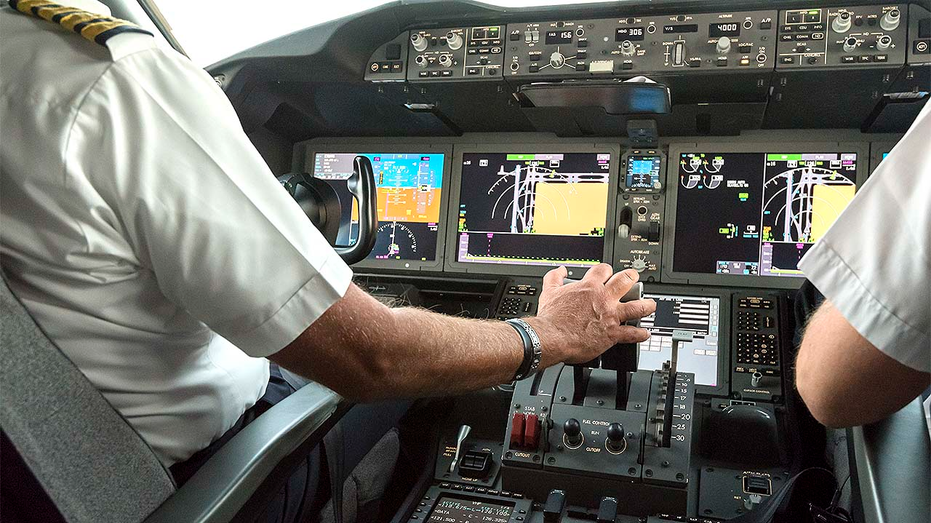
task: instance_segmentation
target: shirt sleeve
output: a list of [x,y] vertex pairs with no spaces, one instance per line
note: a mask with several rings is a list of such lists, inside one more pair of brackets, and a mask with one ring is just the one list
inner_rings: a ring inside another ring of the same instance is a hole
[[253,357],[265,357],[288,345],[345,293],[353,274],[278,182],[246,135],[229,101],[210,76],[173,51],[150,49],[126,56],[113,63],[89,91],[75,117],[67,151],[95,151],[93,157],[66,158],[66,181],[77,189],[90,185],[108,205],[99,212],[128,243],[144,271],[154,276],[160,289],[172,302]]
[[854,328],[874,346],[899,362],[920,371],[931,372],[931,237],[931,146],[928,141],[931,130],[931,105],[927,105],[909,131],[885,159],[834,224],[800,262],[800,268],[808,278],[834,305]]

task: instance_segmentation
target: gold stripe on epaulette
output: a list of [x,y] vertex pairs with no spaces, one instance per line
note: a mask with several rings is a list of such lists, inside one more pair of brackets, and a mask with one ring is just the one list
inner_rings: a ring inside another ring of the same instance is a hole
[[20,12],[54,22],[66,29],[78,33],[87,40],[103,45],[111,37],[126,32],[133,32],[146,34],[152,36],[150,32],[141,28],[130,22],[106,16],[95,14],[43,0],[9,0],[10,6]]

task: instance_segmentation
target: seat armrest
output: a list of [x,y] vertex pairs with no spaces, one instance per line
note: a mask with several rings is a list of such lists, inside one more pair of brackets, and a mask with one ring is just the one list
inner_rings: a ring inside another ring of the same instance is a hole
[[920,397],[885,420],[869,425],[851,429],[855,471],[852,467],[859,490],[864,523],[928,523],[931,504],[931,441]]
[[173,523],[184,521],[203,523],[228,522],[234,517],[269,476],[278,464],[322,428],[344,402],[338,394],[316,383],[311,383],[292,394],[255,419],[228,442],[174,494],[146,519],[146,523]]

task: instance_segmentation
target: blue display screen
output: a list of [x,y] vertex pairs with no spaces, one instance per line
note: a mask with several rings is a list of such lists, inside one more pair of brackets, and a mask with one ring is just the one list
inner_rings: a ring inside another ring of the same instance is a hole
[[432,261],[436,259],[443,179],[444,154],[411,153],[317,153],[314,159],[313,177],[327,181],[336,191],[339,198],[342,213],[337,245],[353,245],[358,238],[358,209],[346,186],[346,180],[351,176],[354,159],[358,154],[371,160],[377,188],[377,214],[379,222],[376,244],[368,258],[376,260],[399,260]]
[[661,156],[632,156],[628,157],[626,175],[626,187],[629,189],[653,189],[655,185],[660,181]]

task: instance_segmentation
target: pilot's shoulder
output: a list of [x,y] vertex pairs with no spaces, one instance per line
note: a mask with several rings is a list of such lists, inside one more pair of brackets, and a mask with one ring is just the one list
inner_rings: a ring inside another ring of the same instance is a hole
[[9,7],[23,14],[32,16],[46,21],[85,39],[109,50],[111,60],[115,61],[141,50],[154,48],[156,43],[152,33],[128,21],[67,6],[51,3],[46,0],[9,0]]

